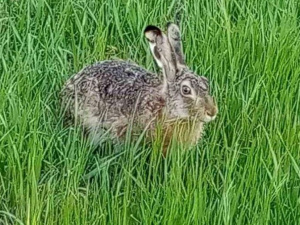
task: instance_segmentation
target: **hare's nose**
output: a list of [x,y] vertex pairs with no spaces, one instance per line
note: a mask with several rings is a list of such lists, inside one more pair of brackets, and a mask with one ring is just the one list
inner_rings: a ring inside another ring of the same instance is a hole
[[205,113],[209,116],[213,117],[215,114],[212,112],[207,111],[209,112]]
[[216,116],[217,112],[217,109],[214,107],[212,108],[211,109],[206,111],[206,114],[211,117],[212,117]]

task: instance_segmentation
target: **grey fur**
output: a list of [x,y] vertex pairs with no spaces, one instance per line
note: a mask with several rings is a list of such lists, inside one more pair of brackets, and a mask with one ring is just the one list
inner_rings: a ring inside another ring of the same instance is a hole
[[172,23],[168,23],[167,25],[168,35],[168,39],[171,45],[172,47],[173,45],[173,50],[176,56],[178,64],[183,65],[181,66],[185,65],[185,59],[183,53],[180,30],[178,26]]
[[[64,86],[61,94],[62,98],[62,105],[66,110],[66,118],[72,123],[79,123],[95,141],[102,135],[105,130],[108,130],[112,138],[120,140],[124,138],[128,127],[132,124],[132,135],[139,135],[145,129],[149,131],[149,136],[153,136],[156,133],[157,123],[161,123],[166,139],[165,146],[167,146],[174,131],[174,126],[180,121],[187,124],[193,120],[193,128],[186,129],[184,141],[195,144],[201,136],[204,123],[214,119],[217,113],[217,107],[213,99],[209,94],[209,87],[207,79],[196,75],[185,66],[177,66],[183,63],[183,53],[177,51],[179,45],[181,50],[181,42],[177,39],[174,46],[174,41],[169,41],[167,36],[158,28],[153,26],[148,26],[144,32],[149,42],[153,55],[163,72],[163,79],[159,76],[131,62],[118,60],[111,60],[99,62],[85,68],[68,80]],[[174,29],[179,32],[179,28],[174,24],[170,26]],[[182,57],[177,57],[179,52]],[[184,89],[186,93],[182,93]],[[186,94],[190,90],[190,94]]]

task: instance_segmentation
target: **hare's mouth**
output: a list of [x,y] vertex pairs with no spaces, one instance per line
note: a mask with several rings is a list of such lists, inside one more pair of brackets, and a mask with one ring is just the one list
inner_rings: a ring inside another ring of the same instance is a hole
[[207,115],[203,118],[203,122],[207,123],[212,121],[215,120],[216,116],[217,115],[209,116],[211,115]]
[[210,113],[205,113],[203,116],[203,113],[199,113],[197,114],[196,114],[190,117],[189,119],[192,121],[199,121],[205,123],[211,122],[212,121],[216,119],[216,114],[212,115],[208,114]]

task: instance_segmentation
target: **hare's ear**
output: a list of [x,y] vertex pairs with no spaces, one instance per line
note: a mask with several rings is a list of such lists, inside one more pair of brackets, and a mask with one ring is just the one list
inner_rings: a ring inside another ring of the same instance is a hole
[[172,23],[169,22],[167,25],[167,31],[169,43],[170,43],[176,56],[177,63],[179,67],[186,67],[185,60],[185,59],[182,46],[181,35],[179,27],[176,24]]
[[169,42],[167,37],[157,26],[148,25],[144,31],[144,33],[149,43],[151,51],[159,67],[163,69],[164,77],[169,82],[174,80],[177,71],[176,58],[176,57]]

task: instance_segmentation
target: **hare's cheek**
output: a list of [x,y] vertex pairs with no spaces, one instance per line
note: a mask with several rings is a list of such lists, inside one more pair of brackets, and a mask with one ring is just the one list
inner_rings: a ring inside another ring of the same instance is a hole
[[202,98],[198,97],[194,102],[194,107],[199,111],[204,111],[205,100]]
[[191,116],[202,117],[204,114],[205,110],[203,106],[204,105],[199,103],[197,104],[193,104],[190,108],[190,112]]

